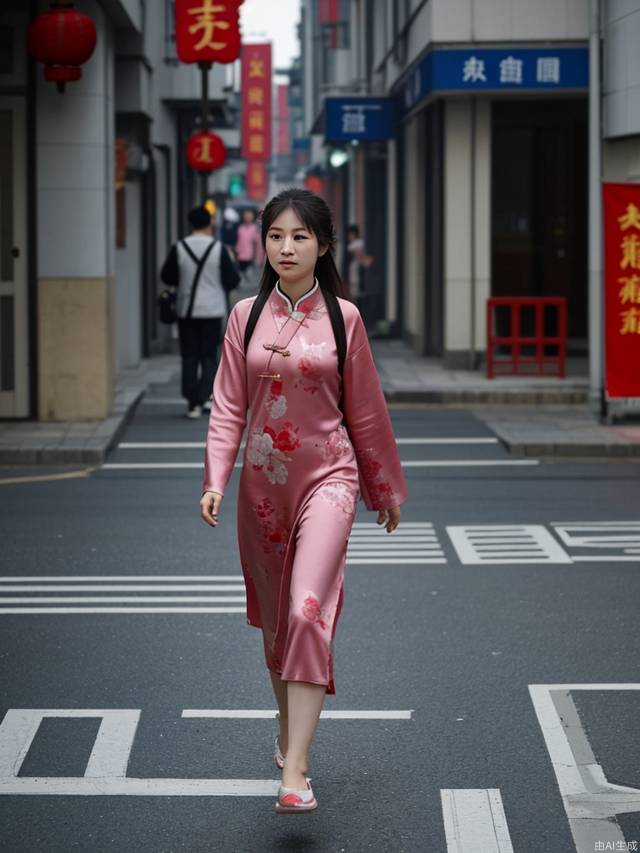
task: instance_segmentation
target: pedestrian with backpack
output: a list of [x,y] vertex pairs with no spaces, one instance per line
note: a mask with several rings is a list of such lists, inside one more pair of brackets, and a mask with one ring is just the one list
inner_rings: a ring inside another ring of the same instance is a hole
[[163,283],[177,289],[175,300],[175,313],[178,325],[181,361],[181,394],[187,401],[186,417],[195,418],[211,407],[212,386],[217,368],[217,354],[223,323],[228,314],[228,294],[239,285],[240,277],[237,268],[226,247],[213,237],[213,219],[206,207],[198,206],[191,210],[188,217],[192,234],[172,246],[160,273]]
[[258,295],[239,300],[230,313],[215,381],[207,435],[200,509],[202,520],[214,528],[222,521],[220,509],[250,412],[237,497],[237,530],[240,561],[246,588],[247,623],[262,630],[265,660],[278,706],[279,732],[275,740],[274,761],[283,774],[275,806],[277,812],[308,812],[318,807],[308,773],[308,754],[326,694],[335,694],[333,659],[334,637],[344,598],[343,582],[348,542],[360,496],[389,534],[399,526],[401,505],[409,497],[390,418],[362,318],[356,306],[347,297],[334,260],[335,233],[329,208],[321,197],[307,190],[288,188],[269,201],[261,215],[261,241],[266,253]]

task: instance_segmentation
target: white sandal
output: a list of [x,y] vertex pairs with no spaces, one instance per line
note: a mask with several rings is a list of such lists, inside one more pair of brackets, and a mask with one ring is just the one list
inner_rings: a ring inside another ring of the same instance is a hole
[[314,810],[319,806],[310,783],[310,777],[306,777],[307,788],[303,789],[297,789],[285,787],[280,785],[278,791],[278,798],[275,804],[275,811],[281,813],[287,813],[306,812]]

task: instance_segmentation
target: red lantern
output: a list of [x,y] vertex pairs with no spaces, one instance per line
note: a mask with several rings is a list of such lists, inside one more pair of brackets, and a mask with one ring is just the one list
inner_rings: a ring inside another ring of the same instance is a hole
[[88,60],[94,51],[96,40],[96,29],[93,20],[85,14],[75,11],[71,2],[52,3],[51,9],[35,18],[31,25],[29,33],[29,49],[34,58],[45,65],[44,76],[46,80],[56,82],[59,91],[64,91],[66,82],[79,80],[82,74],[80,66]]
[[210,172],[223,166],[226,158],[226,150],[222,139],[218,136],[210,132],[200,132],[192,135],[188,141],[187,146],[187,159],[190,167],[203,172]]

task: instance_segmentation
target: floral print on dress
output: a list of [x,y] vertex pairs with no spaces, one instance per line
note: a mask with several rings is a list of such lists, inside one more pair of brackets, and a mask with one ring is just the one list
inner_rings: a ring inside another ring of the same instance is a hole
[[344,425],[340,425],[339,427],[331,432],[326,440],[320,445],[322,454],[325,461],[332,463],[339,461],[343,456],[349,458],[353,453],[353,447],[349,438],[347,430]]
[[278,380],[273,380],[271,384],[269,397],[265,403],[265,407],[273,420],[281,418],[287,412],[287,402],[286,398],[282,393],[282,381]]
[[327,342],[323,341],[315,344],[308,344],[301,338],[300,342],[303,354],[297,362],[297,366],[302,378],[297,379],[294,383],[294,387],[300,386],[303,390],[312,394],[316,393],[319,389],[324,380],[324,376],[325,368],[323,367],[322,356]]
[[247,458],[255,470],[263,470],[270,483],[277,484],[286,484],[288,476],[288,470],[285,463],[292,461],[291,457],[286,455],[301,446],[296,434],[299,428],[287,420],[278,431],[266,424],[261,433],[259,428],[254,429],[250,436],[247,449]]
[[356,510],[356,496],[353,491],[346,483],[337,481],[325,483],[319,490],[319,493],[322,498],[333,506],[341,510],[348,519],[352,518]]
[[265,554],[271,554],[284,555],[290,532],[286,524],[287,508],[280,507],[276,508],[271,498],[266,497],[252,507],[262,534],[262,547]]
[[306,590],[301,609],[303,616],[311,622],[316,623],[324,630],[328,628],[328,617],[327,612],[322,610],[318,599],[313,591]]
[[376,504],[386,504],[388,507],[393,505],[392,501],[394,493],[393,489],[388,480],[384,479],[381,473],[382,469],[382,465],[375,458],[375,450],[372,448],[366,448],[356,453],[359,469],[372,500]]

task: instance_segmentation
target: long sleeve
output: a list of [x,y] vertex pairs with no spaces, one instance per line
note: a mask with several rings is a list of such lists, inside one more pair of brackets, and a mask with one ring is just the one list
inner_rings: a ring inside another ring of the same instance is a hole
[[246,369],[238,311],[235,304],[230,312],[224,337],[221,355],[213,385],[213,396],[207,434],[202,492],[213,490],[223,495],[231,475],[246,423],[248,403]]
[[347,426],[358,464],[361,496],[368,510],[388,509],[399,505],[408,499],[408,491],[386,402],[362,318],[358,311],[343,370],[343,409]]

